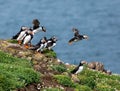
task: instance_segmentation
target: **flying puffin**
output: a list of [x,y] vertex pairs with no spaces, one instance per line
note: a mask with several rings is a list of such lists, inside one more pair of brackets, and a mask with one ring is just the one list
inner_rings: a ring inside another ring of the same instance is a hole
[[77,67],[70,72],[73,74],[77,74],[81,72],[83,70],[84,66],[82,65],[85,64],[81,61]]
[[81,35],[79,34],[79,30],[75,28],[72,29],[72,30],[74,34],[74,37],[69,40],[68,43],[71,44],[74,42],[84,39],[88,39],[88,36],[86,35]]

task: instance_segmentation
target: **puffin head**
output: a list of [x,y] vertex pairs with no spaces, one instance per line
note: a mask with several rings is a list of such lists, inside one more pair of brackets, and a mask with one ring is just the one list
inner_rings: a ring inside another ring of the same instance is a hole
[[37,19],[33,19],[32,24],[35,26],[39,26],[40,24],[39,20]]
[[52,36],[51,38],[55,43],[57,40],[58,39],[54,36]]
[[41,40],[42,43],[45,43],[47,40],[46,36],[45,38],[44,36]]
[[76,28],[72,28],[72,30],[74,33],[78,32],[78,29]]
[[88,40],[88,36],[87,35],[83,35],[83,38],[87,40]]
[[80,66],[81,66],[85,64],[86,64],[88,63],[84,60],[80,61],[79,67]]

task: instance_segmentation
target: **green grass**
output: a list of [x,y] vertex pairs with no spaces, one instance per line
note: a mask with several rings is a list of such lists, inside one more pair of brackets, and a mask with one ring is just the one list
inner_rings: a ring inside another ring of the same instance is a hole
[[17,88],[19,88],[31,83],[35,82],[39,82],[40,74],[38,73],[32,68],[31,63],[30,61],[23,59],[21,59],[13,57],[12,56],[1,51],[0,52],[0,70],[1,68],[0,73],[0,91],[8,91],[13,90]]
[[53,65],[51,68],[56,71],[61,73],[67,71],[67,67],[66,69],[65,65],[61,64],[57,65]]
[[89,86],[85,85],[81,85],[77,83],[74,83],[69,76],[61,75],[55,75],[54,78],[57,79],[58,83],[66,87],[69,87],[74,89],[74,91],[92,91],[92,90]]
[[7,42],[13,43],[17,43],[19,42],[15,39],[10,39],[6,41],[9,41]]
[[69,76],[61,75],[55,75],[54,78],[57,79],[58,83],[66,87],[75,87],[75,84],[74,84]]
[[52,50],[45,49],[43,52],[44,53],[46,57],[55,58],[57,57],[56,53]]
[[118,75],[108,75],[101,72],[90,70],[86,68],[84,68],[84,69],[81,73],[77,74],[79,75],[77,76],[80,81],[78,82],[80,83],[77,83],[73,82],[71,78],[69,76],[61,75],[55,75],[54,77],[58,82],[60,84],[66,87],[70,87],[75,89],[75,91],[120,91],[120,76]]
[[102,91],[116,91],[116,89],[119,91],[120,89],[120,76],[116,75],[110,75],[104,74],[100,72],[91,70],[89,70],[86,68],[87,69],[83,70],[84,71],[80,73],[78,77],[79,77],[80,81],[80,83],[79,84],[88,86],[89,87],[93,90]]

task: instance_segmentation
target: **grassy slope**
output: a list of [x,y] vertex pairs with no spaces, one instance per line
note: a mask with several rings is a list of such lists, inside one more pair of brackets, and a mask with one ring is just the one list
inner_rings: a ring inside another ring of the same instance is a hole
[[[37,82],[39,81],[39,73],[36,72],[32,69],[31,62],[27,60],[23,59],[21,59],[13,57],[10,55],[0,51],[0,69],[3,69],[1,70],[0,71],[0,91],[8,91],[13,89],[22,87],[30,83]],[[113,91],[120,90],[120,76],[118,75],[109,75],[101,73],[101,72],[90,70],[85,67],[85,69],[79,74],[76,76],[79,78],[80,82],[78,83],[73,82],[70,76],[63,74],[54,75],[54,78],[57,79],[58,83],[65,87],[70,87],[74,89],[76,91]],[[72,68],[69,70],[66,69],[64,65],[57,65],[59,66],[55,66],[51,69],[58,71],[59,72],[65,72],[69,73],[73,68]],[[46,91],[65,91],[63,90],[52,88],[48,89],[47,87]]]
[[[69,87],[74,89],[76,91],[120,91],[120,75],[110,75],[104,74],[100,72],[87,69],[86,65],[84,69],[81,73],[80,72],[77,76],[77,77],[80,81],[76,83],[76,82],[73,81],[69,75],[65,74],[63,74],[64,72],[69,74],[73,67],[72,67],[68,69],[64,64],[60,65],[58,64],[57,66],[55,63],[55,65],[51,67],[53,71],[56,71],[61,73],[56,75],[55,74],[53,75],[54,79],[52,80],[56,79],[61,86],[65,87]],[[39,73],[38,73],[32,69],[31,62],[27,60],[23,59],[16,58],[11,56],[10,55],[0,51],[0,86],[0,91],[9,91],[13,89],[22,87],[30,83],[37,82],[39,81]],[[63,90],[58,87],[59,88],[54,87],[56,88],[52,87],[54,88],[45,88],[46,91],[65,91],[65,89]],[[45,54],[47,54],[47,57],[54,57],[57,55],[53,52],[47,52],[46,50]]]
[[13,89],[19,88],[31,83],[36,82],[38,82],[40,77],[39,78],[39,73],[35,72],[32,67],[30,61],[23,59],[21,59],[13,57],[12,56],[1,51],[0,52],[0,70],[1,68],[0,73],[0,91],[9,91]]

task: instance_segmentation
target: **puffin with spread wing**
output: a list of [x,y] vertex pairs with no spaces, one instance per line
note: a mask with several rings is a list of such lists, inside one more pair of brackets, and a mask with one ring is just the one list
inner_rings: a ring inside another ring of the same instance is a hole
[[79,34],[79,30],[75,28],[72,29],[72,30],[74,34],[74,37],[69,40],[68,43],[71,44],[74,42],[76,42],[83,39],[88,39],[88,36],[87,35],[83,35]]

